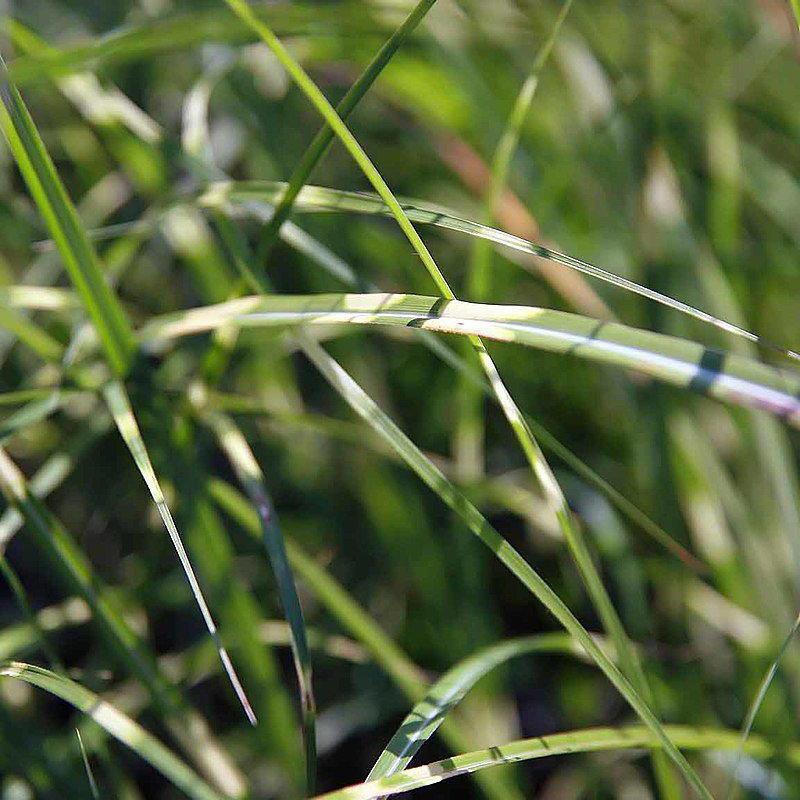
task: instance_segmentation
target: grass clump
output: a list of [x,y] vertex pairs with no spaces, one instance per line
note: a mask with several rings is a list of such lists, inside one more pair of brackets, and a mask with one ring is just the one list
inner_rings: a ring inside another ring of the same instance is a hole
[[6,237],[0,258],[0,547],[6,593],[0,599],[4,692],[0,701],[0,765],[7,789],[43,796],[376,798],[436,784],[441,796],[516,798],[528,796],[799,797],[796,710],[800,387],[794,258],[800,238],[793,220],[800,85],[794,25],[757,1],[677,6],[667,0],[636,3],[624,16],[613,3],[288,3],[205,3],[29,4],[4,23],[0,124],[8,144],[0,182]]

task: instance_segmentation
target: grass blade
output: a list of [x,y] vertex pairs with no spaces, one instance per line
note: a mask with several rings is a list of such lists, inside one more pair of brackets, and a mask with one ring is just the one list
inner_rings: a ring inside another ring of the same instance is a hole
[[776,655],[762,679],[743,723],[740,739],[726,797],[730,800],[734,795],[735,783],[740,766],[740,762],[757,715],[782,659],[789,645],[800,627],[800,615],[799,613]]
[[[614,504],[649,534],[662,542],[671,542],[670,548],[686,563],[696,569],[691,556],[654,523],[648,523],[645,515],[634,507],[610,487],[589,468],[555,441],[558,454],[574,467],[579,466],[579,473],[605,493]],[[336,259],[324,248],[311,241],[305,234],[290,223],[279,227],[280,235],[295,248],[304,252],[344,282],[361,290],[366,288],[351,269]],[[378,65],[388,61],[389,51],[398,47],[404,34],[397,30],[343,100],[339,110],[346,114],[351,110],[349,97],[354,105],[366,91],[379,72]],[[425,336],[424,341],[427,346],[447,363],[463,371],[471,368],[468,364],[451,352],[448,347],[434,337]],[[268,222],[275,217],[272,207],[262,200],[248,203],[248,208],[260,218]],[[468,376],[491,397],[497,400],[489,385],[476,374]],[[243,267],[243,277],[251,283],[255,278],[249,266],[237,258],[237,266]],[[549,441],[554,441],[552,437],[532,420],[526,419],[526,423]],[[424,12],[422,2],[403,25],[408,26],[419,23],[415,14]],[[332,137],[331,128],[325,128],[319,133],[318,138],[327,130]],[[217,213],[216,218],[220,226],[224,219]],[[193,159],[189,165],[195,170],[196,165]],[[566,8],[558,19],[563,20]],[[308,165],[313,168],[313,162],[309,159]],[[546,44],[543,53],[549,48]]]
[[[448,208],[413,198],[398,198],[404,212],[411,221],[458,232],[527,254],[551,260],[564,266],[643,297],[685,315],[776,352],[793,360],[800,360],[800,354],[764,340],[758,335],[707,312],[642,285],[593,264],[492,227],[462,218]],[[303,213],[345,211],[370,215],[393,216],[393,212],[381,198],[373,193],[348,191],[305,185],[294,201],[294,209]],[[286,187],[285,183],[265,181],[244,181],[209,186],[200,198],[200,202],[213,207],[223,202],[238,204],[258,198],[273,202],[281,197]]]
[[82,758],[92,796],[94,800],[100,800],[100,794],[88,757],[79,729],[75,729],[76,734]]
[[0,309],[0,330],[7,331],[45,361],[58,361],[63,354],[64,349],[62,345],[43,329],[11,307],[3,305]]
[[43,668],[18,662],[8,662],[0,666],[0,675],[21,680],[64,700],[91,718],[112,736],[127,746],[154,767],[174,785],[195,800],[222,800],[222,795],[218,794],[183,762],[137,723],[90,691],[77,683]]
[[[484,199],[484,225],[489,226],[494,224],[497,207],[507,182],[511,162],[518,145],[521,129],[530,110],[539,81],[539,76],[548,59],[562,26],[573,4],[573,0],[565,0],[545,42],[539,50],[529,73],[518,94],[504,131],[496,147],[492,160],[489,186]],[[482,300],[486,297],[491,263],[491,252],[488,239],[479,238],[473,248],[469,279],[470,296],[477,300]]]
[[[326,124],[317,133],[301,157],[291,176],[286,188],[262,234],[258,254],[258,262],[263,263],[276,240],[282,225],[289,217],[295,200],[312,173],[313,169],[328,149],[335,136],[333,128]],[[364,71],[350,88],[336,108],[336,112],[343,121],[347,118],[406,39],[417,27],[437,0],[420,0],[408,16],[376,54]]]
[[215,623],[209,609],[154,470],[124,388],[118,381],[111,381],[104,389],[104,396],[118,429],[130,452],[146,484],[176,551],[196,602],[200,610],[207,628],[216,646],[220,660],[239,701],[250,723],[256,726],[257,720],[228,654],[221,640]]
[[[400,772],[390,777],[349,787],[319,796],[314,800],[367,800],[386,795],[391,795],[437,784],[444,780],[492,767],[556,755],[638,749],[651,749],[659,747],[660,743],[646,727],[626,727],[622,728],[593,728],[532,738],[469,753]],[[706,750],[725,751],[735,750],[738,746],[738,733],[731,730],[664,725],[665,733],[683,749],[702,751]],[[748,743],[747,752],[758,758],[768,758],[773,755],[773,749],[765,740],[753,737]],[[787,762],[796,767],[800,764],[800,749],[795,744],[782,754]]]
[[[291,540],[286,540],[286,547],[290,564],[316,598],[351,636],[358,641],[412,703],[416,703],[424,696],[426,684],[425,675],[380,627],[347,591],[328,572]],[[219,479],[212,479],[208,486],[209,494],[229,514],[256,540],[262,538],[260,520],[249,502],[229,484]],[[518,796],[514,786],[490,775],[477,774],[476,779],[488,797],[504,800]],[[438,733],[449,749],[455,753],[464,751],[468,739],[453,719],[443,721]]]
[[[502,380],[484,344],[477,334],[469,334],[468,339],[475,352],[503,411],[529,463],[532,472],[542,489],[557,518],[592,599],[605,625],[618,647],[620,658],[630,676],[641,688],[646,689],[646,682],[635,655],[630,647],[622,626],[591,559],[579,529],[574,524],[566,500],[525,419]],[[397,199],[363,149],[320,90],[265,23],[258,19],[244,0],[224,0],[234,13],[254,30],[267,45],[294,81],[320,113],[355,161],[387,207],[419,257],[442,297],[448,300],[455,300],[455,294]],[[680,762],[680,754],[673,748],[679,766],[689,781],[702,795],[708,792],[687,762]]]
[[459,335],[475,335],[561,353],[567,353],[641,372],[657,379],[737,405],[769,411],[795,427],[800,427],[800,376],[739,356],[717,352],[691,341],[632,328],[616,323],[602,323],[570,313],[522,306],[495,306],[412,295],[377,294],[361,295],[320,295],[248,297],[214,306],[207,306],[154,319],[141,330],[142,342],[149,343],[210,330],[231,323],[247,327],[297,325],[382,325],[406,327]]
[[452,297],[452,292],[425,245],[398,201],[373,163],[322,92],[276,36],[265,22],[259,19],[245,0],[224,0],[230,9],[261,38],[270,49],[295,83],[308,98],[340,141],[379,195],[420,258],[443,296]]
[[[368,614],[331,575],[293,541],[286,540],[287,560],[317,598],[339,622],[344,630],[360,643],[403,692],[414,700],[418,699],[424,692],[424,677],[421,671],[397,646],[385,632],[372,620]],[[239,523],[246,532],[259,542],[262,536],[261,522],[254,508],[232,485],[220,479],[210,479],[208,486],[209,494],[222,509]]]
[[449,713],[478,681],[496,667],[513,658],[534,653],[569,653],[586,656],[567,634],[554,633],[521,638],[501,642],[486,648],[455,665],[430,687],[424,698],[411,710],[380,755],[366,779],[366,783],[389,776],[404,769],[419,749],[433,734]]
[[648,705],[592,638],[559,597],[514,548],[498,533],[469,501],[364,392],[358,384],[317,344],[309,342],[304,350],[328,381],[347,401],[355,412],[378,432],[401,456],[412,470],[454,511],[460,516],[470,529],[550,612],[588,653],[654,734],[698,795],[710,800],[711,796],[692,767],[670,739]]
[[86,602],[111,654],[123,669],[133,675],[147,687],[155,704],[164,714],[170,732],[211,781],[227,793],[238,796],[244,793],[246,784],[228,756],[214,739],[205,720],[188,707],[180,694],[162,674],[141,641],[125,620],[109,590],[93,574],[92,569],[70,534],[31,491],[21,471],[0,446],[0,490],[10,505],[19,512],[41,553],[61,576],[70,593],[78,595]]
[[0,58],[0,123],[15,160],[56,244],[72,281],[97,331],[112,369],[117,376],[125,375],[130,366],[135,349],[135,338],[122,306],[106,283],[91,244],[85,233],[72,203],[45,148],[34,123],[18,91],[11,82],[5,63]]
[[309,795],[314,793],[316,765],[316,740],[315,723],[316,709],[312,681],[312,668],[307,639],[305,623],[283,537],[270,497],[265,485],[262,471],[242,433],[227,416],[214,412],[206,412],[202,416],[214,431],[221,446],[259,515],[264,544],[267,550],[284,612],[290,627],[292,652],[300,693],[306,755],[307,785]]

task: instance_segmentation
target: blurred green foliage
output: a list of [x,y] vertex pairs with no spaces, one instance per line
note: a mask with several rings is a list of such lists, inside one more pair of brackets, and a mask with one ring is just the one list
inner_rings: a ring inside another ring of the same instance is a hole
[[[545,242],[794,348],[800,343],[800,182],[800,42],[789,4],[778,0],[576,0],[540,80],[495,218],[498,227]],[[551,463],[590,542],[626,630],[640,647],[659,713],[668,722],[738,728],[796,613],[800,580],[800,504],[797,433],[764,414],[737,409],[572,358],[498,344],[490,349],[517,404],[696,555],[705,568],[698,574],[653,543],[592,486],[554,458]],[[321,120],[267,50],[220,2],[28,0],[5,10],[2,53],[87,228],[153,218],[156,230],[97,243],[101,259],[136,327],[157,314],[226,299],[238,279],[212,219],[182,198],[198,181],[184,156],[190,97],[208,100],[206,156],[233,178],[287,180]],[[209,343],[198,337],[136,366],[130,392],[149,448],[226,644],[263,723],[250,730],[220,672],[176,560],[125,447],[105,416],[91,360],[77,376],[0,324],[0,429],[22,405],[6,393],[55,386],[82,388],[44,418],[2,434],[8,452],[29,478],[60,453],[73,460],[44,503],[72,533],[94,572],[220,748],[218,784],[259,797],[294,797],[302,791],[302,758],[292,657],[285,646],[261,640],[262,622],[282,617],[277,590],[262,548],[211,488],[214,481],[236,482],[233,470],[189,400]],[[554,622],[347,408],[281,332],[244,331],[209,394],[209,406],[233,415],[260,464],[284,533],[342,584],[409,658],[403,680],[369,655],[354,662],[313,650],[321,791],[363,779],[409,707],[418,683],[501,638],[554,630]],[[439,0],[351,116],[348,124],[395,193],[447,204],[468,219],[481,220],[489,164],[519,90],[560,9],[556,2]],[[408,435],[453,477],[591,630],[600,630],[586,591],[500,411],[486,403],[476,471],[463,446],[463,381],[413,336],[331,330],[325,345]],[[7,681],[0,685],[0,768],[3,797],[91,796],[73,727],[81,725],[102,796],[168,798],[178,795],[159,774],[56,700]],[[512,661],[480,682],[455,714],[470,749],[543,733],[631,721],[631,712],[598,671],[567,654],[539,653]],[[265,3],[263,16],[335,104],[412,7],[405,1]],[[581,280],[565,285],[533,258],[520,263],[495,252],[485,301],[587,311],[586,302],[604,305],[621,321],[753,356],[755,348],[619,289]],[[54,651],[72,675],[175,745],[169,721],[84,617],[30,638],[2,649],[3,636],[25,621],[11,588],[0,595],[0,653],[46,664]],[[385,219],[334,214],[293,216],[292,220],[381,290],[434,294],[434,287],[395,224]],[[525,797],[645,797],[654,790],[649,761],[623,753],[565,756],[501,770]],[[68,286],[61,263],[41,242],[49,236],[5,147],[0,150],[0,285]],[[778,748],[798,739],[800,648],[791,644],[753,726]],[[72,596],[22,527],[6,550],[36,612]],[[264,266],[278,292],[343,291],[311,258],[281,241]],[[742,791],[753,797],[800,797],[797,768],[744,758],[737,772]],[[461,299],[468,299],[471,239],[431,229],[419,230]],[[305,619],[311,631],[357,637],[294,563]],[[341,146],[336,143],[311,176],[315,184],[348,189],[370,188]],[[78,310],[32,312],[29,320],[65,347],[84,317]],[[724,796],[734,762],[714,753],[692,757],[715,796]],[[463,778],[422,792],[432,796],[481,796],[480,784]],[[448,755],[446,744],[433,738],[419,763]],[[255,249],[261,230],[253,220],[235,221]]]

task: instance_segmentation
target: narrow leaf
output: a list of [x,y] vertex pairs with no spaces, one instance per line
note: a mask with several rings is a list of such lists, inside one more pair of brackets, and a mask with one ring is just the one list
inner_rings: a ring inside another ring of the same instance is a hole
[[244,487],[259,517],[265,546],[267,550],[284,612],[290,627],[292,653],[299,686],[306,752],[307,780],[309,795],[314,791],[316,765],[316,738],[315,725],[316,709],[312,681],[312,667],[309,653],[305,623],[283,537],[273,505],[265,485],[263,473],[243,434],[227,416],[216,412],[205,412],[202,416],[214,431],[240,482]]
[[737,405],[769,411],[795,427],[800,427],[800,375],[742,357],[713,350],[695,342],[607,322],[602,323],[575,314],[533,307],[477,304],[412,295],[386,294],[348,295],[253,296],[156,318],[142,328],[141,339],[147,343],[210,330],[231,322],[244,327],[295,325],[382,325],[408,327],[451,334],[478,336],[584,358],[642,372],[657,379]]
[[104,394],[107,404],[122,437],[128,447],[149,491],[177,553],[193,595],[202,615],[207,628],[216,646],[220,660],[232,686],[251,724],[256,726],[257,720],[228,654],[220,638],[218,630],[209,609],[154,470],[128,398],[124,388],[120,382],[112,381],[104,388]]
[[4,62],[0,59],[0,124],[18,166],[58,248],[70,277],[97,331],[112,369],[118,377],[127,373],[135,348],[135,338],[121,305],[105,281],[92,246],[84,231],[74,207],[59,177],[30,115],[19,93],[11,82]]
[[411,441],[340,366],[317,343],[307,342],[304,350],[327,380],[347,401],[353,410],[389,443],[401,456],[412,470],[454,511],[460,516],[470,529],[529,591],[537,598],[588,653],[654,734],[698,795],[710,800],[711,796],[694,770],[667,735],[662,726],[649,707],[629,681],[617,668],[554,591],[511,545],[494,529],[477,509]]
[[127,746],[154,767],[176,787],[195,800],[222,800],[222,796],[216,792],[183,762],[159,741],[129,717],[87,689],[71,680],[40,667],[13,661],[0,665],[0,675],[21,680],[64,700],[91,718],[112,736]]
[[[491,242],[512,250],[547,259],[627,291],[634,293],[724,331],[773,350],[790,359],[800,360],[800,354],[764,340],[758,335],[684,302],[670,297],[610,271],[569,255],[491,227],[460,217],[448,208],[413,198],[398,198],[404,212],[411,221],[451,230]],[[392,216],[392,212],[379,196],[365,192],[353,192],[305,185],[294,201],[294,209],[305,212],[325,212],[344,211],[372,215]],[[285,183],[265,181],[244,181],[209,186],[199,199],[201,203],[212,206],[225,202],[237,204],[258,198],[273,201],[281,197],[286,187]]]
[[367,782],[390,776],[405,768],[414,755],[432,735],[450,712],[479,680],[500,665],[513,658],[534,653],[568,653],[586,656],[567,634],[554,633],[508,640],[488,647],[457,664],[431,686],[423,699],[417,703],[401,724],[381,754],[367,777]]
[[[492,767],[552,756],[582,753],[651,749],[659,747],[661,742],[645,727],[625,727],[621,728],[595,728],[535,737],[468,753],[400,772],[392,776],[367,783],[358,784],[319,796],[314,800],[363,800],[406,792],[440,783],[445,780]],[[738,733],[731,730],[670,725],[664,725],[664,732],[680,747],[687,750],[708,751],[734,751],[739,745]],[[765,759],[773,756],[774,750],[765,740],[753,737],[747,744],[747,752],[757,758]],[[800,766],[800,747],[793,745],[780,755],[794,767]]]

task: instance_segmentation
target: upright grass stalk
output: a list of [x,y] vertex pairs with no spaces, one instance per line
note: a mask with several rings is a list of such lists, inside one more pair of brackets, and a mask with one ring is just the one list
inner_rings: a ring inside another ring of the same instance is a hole
[[[289,538],[286,542],[287,555],[293,569],[316,598],[349,634],[364,646],[375,662],[388,676],[409,702],[415,704],[424,697],[427,684],[425,675],[381,628],[334,577],[321,566],[295,542]],[[231,485],[219,479],[211,479],[208,487],[210,494],[222,509],[237,521],[248,534],[258,541],[262,535],[260,521],[252,505]],[[487,796],[499,800],[511,800],[520,796],[513,786],[488,772],[474,776]],[[463,726],[454,719],[445,719],[437,732],[450,751],[454,753],[463,752],[469,741]]]
[[[272,216],[265,226],[261,238],[257,256],[257,263],[263,264],[276,240],[281,227],[291,213],[295,199],[310,177],[316,165],[326,152],[336,135],[333,128],[328,124],[321,128],[304,152],[291,175],[286,189],[276,207]],[[376,54],[336,107],[336,112],[343,121],[348,117],[402,44],[416,28],[437,0],[420,0],[402,24],[395,31]]]
[[654,734],[697,794],[707,800],[714,800],[696,772],[664,731],[663,727],[633,684],[613,663],[558,596],[530,565],[490,524],[477,509],[411,441],[340,366],[315,342],[308,341],[304,349],[326,379],[347,401],[351,408],[387,441],[427,485],[455,512],[460,516],[470,529],[550,612],[588,653]]
[[[506,185],[511,164],[518,145],[522,128],[530,110],[539,81],[541,72],[548,60],[557,38],[575,0],[565,0],[546,40],[539,50],[528,75],[522,85],[492,158],[490,169],[490,183],[484,198],[482,222],[489,227],[495,224],[497,208]],[[482,300],[486,298],[489,290],[492,251],[487,240],[478,240],[473,247],[468,282],[468,291],[471,299]]]
[[[418,683],[409,677],[395,646],[369,626],[369,619],[351,602],[342,593],[331,580],[312,565],[309,560],[300,558],[300,568],[302,574],[309,575],[309,570],[316,587],[331,604],[334,611],[342,615],[345,622],[354,625],[359,633],[368,635],[368,641],[374,644],[380,641],[380,646],[372,650],[375,654],[390,650],[391,656],[385,663],[405,693],[413,699],[417,699]],[[226,219],[217,220],[229,257],[244,281],[249,274],[264,291],[271,291],[269,281],[255,269],[252,254],[246,241],[233,226],[227,228]],[[479,776],[477,780],[483,787],[488,797],[494,800],[516,800],[516,793],[513,787],[489,776]],[[314,718],[313,694],[304,698],[301,688],[301,697],[306,725],[306,759],[309,783],[313,780],[310,737],[313,733],[312,725]],[[207,363],[221,360],[213,357],[229,349],[226,341],[230,332],[232,341],[236,337],[236,329],[222,327],[215,330],[214,344],[209,351]],[[448,725],[443,734],[447,742],[454,751],[462,749],[466,740],[456,726]],[[264,519],[260,511],[259,498],[264,492],[260,490],[255,497],[251,493],[251,501],[259,511],[258,516],[263,531]],[[291,566],[297,568],[298,554],[287,547]],[[306,348],[306,337],[301,336],[298,343],[302,350]],[[298,650],[303,646],[298,639],[294,639],[294,649]],[[301,687],[306,680],[298,671]],[[297,616],[295,622],[303,625],[302,616]],[[288,570],[288,566],[281,562],[281,571]],[[311,688],[309,666],[307,684]],[[293,580],[291,587],[286,583],[287,591],[293,588]],[[296,662],[296,667],[302,668],[302,664]],[[242,438],[240,444],[246,445]]]
[[306,627],[291,568],[288,561],[284,540],[274,508],[265,485],[263,473],[245,437],[231,419],[224,414],[206,411],[201,415],[212,429],[258,514],[265,544],[275,578],[283,610],[290,627],[292,653],[299,686],[305,745],[306,771],[308,795],[313,794],[316,780],[316,729],[315,724],[316,710],[312,680],[312,667],[307,640]]
[[[541,476],[542,486],[552,486],[552,495],[560,504],[557,512],[563,532],[606,630],[616,645],[623,670],[646,699],[652,704],[652,696],[637,654],[629,644],[627,635],[592,560],[588,548],[561,492],[549,469]],[[518,145],[521,129],[530,110],[541,72],[549,57],[562,26],[573,4],[573,0],[565,0],[546,40],[540,49],[516,99],[505,128],[493,155],[491,166],[491,180],[484,201],[484,225],[493,225],[498,204],[506,185],[512,160]],[[483,442],[483,417],[482,398],[470,384],[461,386],[461,408],[456,431],[456,441],[466,446],[466,455],[476,456],[476,445]],[[490,287],[492,252],[488,240],[481,238],[476,240],[472,253],[468,282],[469,298],[479,302],[486,300]],[[663,797],[669,800],[679,800],[681,792],[661,753],[655,751],[653,755],[655,775]],[[533,433],[529,427],[518,439],[532,451],[526,454],[533,465],[545,460],[537,445],[532,449]]]
[[[495,225],[495,213],[506,184],[510,165],[518,143],[521,129],[532,103],[541,71],[546,63],[555,41],[574,0],[565,0],[547,39],[540,48],[529,74],[523,84],[494,153],[490,170],[490,182],[485,194],[482,223],[487,226]],[[463,477],[476,477],[483,472],[484,444],[483,398],[471,382],[462,381],[457,406],[458,410],[453,437],[455,458]],[[477,238],[472,248],[466,288],[468,299],[481,302],[489,298],[492,249],[487,239]]]
[[79,219],[76,211],[59,177],[20,94],[11,82],[5,62],[0,58],[0,126],[20,170],[57,246],[72,281],[94,325],[105,351],[111,369],[119,377],[124,377],[130,368],[136,347],[133,333],[122,306],[103,278],[96,256]]

